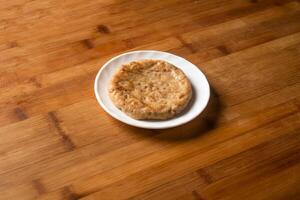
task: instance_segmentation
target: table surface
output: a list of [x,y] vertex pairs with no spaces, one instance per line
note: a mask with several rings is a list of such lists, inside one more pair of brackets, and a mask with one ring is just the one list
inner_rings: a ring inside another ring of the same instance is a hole
[[[38,0],[1,0],[0,7],[0,199],[10,200],[45,199],[121,200],[126,199],[139,200],[266,199],[298,199],[300,192],[300,2],[295,0],[142,0]],[[166,51],[182,56],[194,63],[206,74],[211,86],[212,96],[205,112],[187,125],[167,130],[146,130],[128,126],[107,115],[96,102],[93,91],[93,82],[99,68],[110,58],[118,54],[137,49],[148,49]]]

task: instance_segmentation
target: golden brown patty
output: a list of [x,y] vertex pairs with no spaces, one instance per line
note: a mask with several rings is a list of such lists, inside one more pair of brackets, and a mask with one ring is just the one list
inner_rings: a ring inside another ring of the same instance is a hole
[[170,63],[160,60],[142,60],[140,61],[134,61],[123,65],[116,73],[113,77],[110,84],[109,91],[110,98],[117,107],[131,117],[137,119],[166,119],[171,118],[178,114],[186,107],[192,96],[192,89],[189,81],[183,72]]

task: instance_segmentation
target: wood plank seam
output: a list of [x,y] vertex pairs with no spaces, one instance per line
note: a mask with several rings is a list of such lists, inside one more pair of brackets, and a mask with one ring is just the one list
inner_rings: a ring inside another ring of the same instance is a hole
[[296,97],[293,101],[293,103],[297,106],[299,113],[300,111],[300,102]]
[[68,150],[74,150],[76,147],[74,143],[73,143],[71,139],[64,130],[61,126],[61,122],[60,121],[55,113],[56,112],[49,112],[48,114],[48,118],[51,123],[53,126],[57,131],[57,132],[61,137],[64,144]]
[[29,81],[27,82],[32,83],[38,88],[42,88],[42,84],[41,84],[39,80],[38,82],[38,77],[32,77],[27,80]]
[[200,194],[200,193],[195,190],[191,192],[193,193],[192,194],[195,200],[204,200],[204,197],[203,199],[201,195]]
[[220,45],[215,48],[225,55],[230,55],[232,52],[225,46],[227,45]]
[[200,176],[201,179],[205,181],[206,184],[212,184],[210,183],[214,182],[213,178],[211,177],[209,173],[207,173],[205,169],[200,169],[195,172]]
[[24,110],[22,108],[18,107],[14,109],[14,112],[17,118],[21,121],[27,119],[28,119],[28,117]]
[[177,35],[176,37],[182,44],[182,45],[188,49],[189,49],[189,50],[192,54],[197,52],[197,48],[191,43],[187,43],[180,35]]
[[84,46],[88,49],[93,49],[95,46],[92,41],[91,39],[86,39],[81,41]]
[[112,31],[108,28],[108,26],[101,24],[102,25],[98,25],[97,28],[98,32],[104,34],[108,34]]
[[66,199],[71,200],[78,200],[82,198],[84,196],[81,196],[73,192],[71,188],[68,186],[64,186],[66,187],[63,187],[62,193],[64,197],[65,195]]
[[34,179],[36,180],[32,180],[33,187],[34,187],[39,195],[42,195],[46,193],[47,192],[44,186],[40,181],[39,179]]

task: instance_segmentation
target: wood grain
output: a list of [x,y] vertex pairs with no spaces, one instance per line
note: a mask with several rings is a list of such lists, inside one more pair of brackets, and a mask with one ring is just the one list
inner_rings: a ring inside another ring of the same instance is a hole
[[[30,200],[34,199],[55,200],[93,199],[110,200],[161,200],[248,199],[298,199],[300,195],[300,41],[300,2],[296,0],[163,0],[130,0],[72,0],[68,1],[50,0],[33,1],[29,0],[0,0],[0,195],[2,200]],[[191,122],[180,127],[164,130],[148,130],[131,127],[113,119],[100,108],[93,95],[93,83],[100,66],[112,57],[123,52],[141,49],[150,49],[166,51],[180,55],[194,63],[205,73],[211,85],[211,99],[205,112]]]

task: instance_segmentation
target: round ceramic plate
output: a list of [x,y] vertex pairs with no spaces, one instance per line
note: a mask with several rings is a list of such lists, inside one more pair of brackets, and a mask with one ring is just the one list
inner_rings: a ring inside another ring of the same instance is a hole
[[[127,124],[138,127],[150,129],[162,129],[174,127],[184,124],[192,120],[200,114],[205,108],[209,100],[210,92],[208,81],[205,76],[195,65],[181,57],[166,52],[145,50],[143,51],[135,51],[122,54],[113,58],[104,64],[96,76],[94,88],[96,97],[99,103],[104,110],[113,117]],[[191,101],[185,110],[180,114],[174,118],[166,120],[137,120],[130,117],[117,108],[110,99],[108,93],[108,87],[110,80],[115,72],[123,64],[138,60],[142,60],[144,59],[158,59],[166,61],[174,65],[182,70],[191,82],[193,89],[193,96]]]

